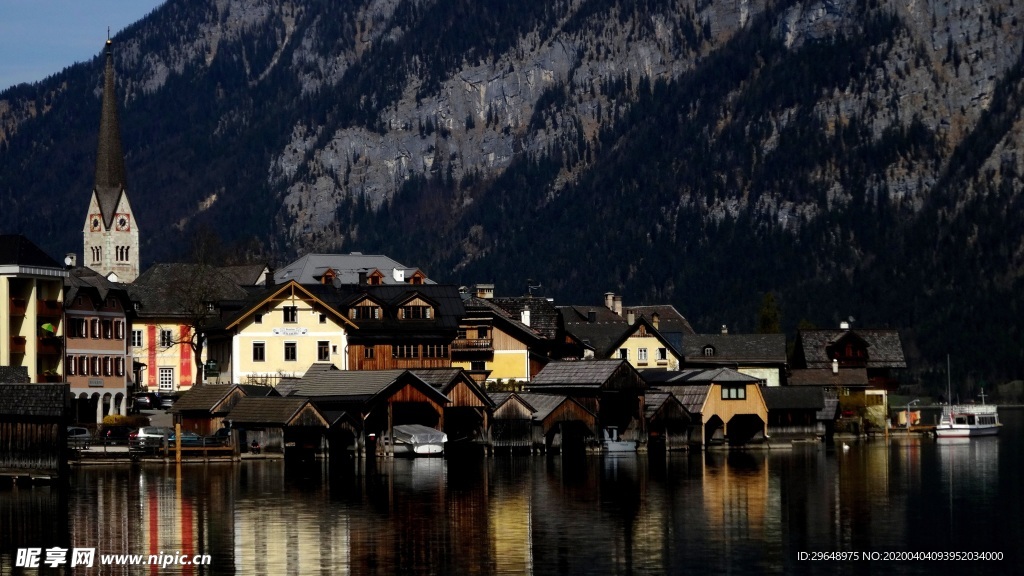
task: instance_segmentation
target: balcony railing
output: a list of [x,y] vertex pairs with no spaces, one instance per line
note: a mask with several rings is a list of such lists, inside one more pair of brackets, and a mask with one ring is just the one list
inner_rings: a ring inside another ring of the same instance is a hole
[[11,353],[24,354],[26,350],[26,338],[22,336],[11,336]]
[[24,316],[26,312],[27,307],[27,303],[25,299],[19,298],[11,298],[10,307],[10,314],[13,316]]
[[493,350],[493,340],[488,338],[478,338],[476,339],[457,339],[452,342],[452,351],[489,351]]
[[41,337],[38,344],[37,353],[43,355],[62,354],[62,343],[60,337]]
[[60,317],[63,311],[62,309],[61,302],[57,300],[39,300],[37,303],[37,314],[41,317]]

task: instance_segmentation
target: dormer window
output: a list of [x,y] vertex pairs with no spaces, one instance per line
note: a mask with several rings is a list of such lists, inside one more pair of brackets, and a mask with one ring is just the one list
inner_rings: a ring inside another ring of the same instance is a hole
[[703,348],[703,355],[706,357],[711,357],[715,356],[715,350],[713,346],[708,345]]
[[402,307],[403,319],[430,319],[432,315],[430,306],[413,305]]
[[370,303],[364,303],[351,308],[349,312],[349,317],[354,320],[373,320],[380,319],[381,310],[379,306],[373,305]]

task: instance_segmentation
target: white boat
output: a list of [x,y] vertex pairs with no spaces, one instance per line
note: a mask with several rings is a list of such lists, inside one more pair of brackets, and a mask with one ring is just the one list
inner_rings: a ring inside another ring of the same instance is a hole
[[392,452],[397,455],[441,455],[444,451],[444,443],[448,440],[447,435],[443,432],[427,426],[414,424],[407,425],[397,425],[392,428],[395,440],[392,448],[389,436],[385,435],[382,439],[383,445],[383,452],[387,454]]
[[603,430],[602,451],[611,453],[632,452],[636,452],[636,443],[633,441],[628,441],[622,440],[616,427],[608,427]]
[[935,431],[936,436],[940,438],[984,436],[997,435],[1001,425],[998,418],[997,406],[980,404],[982,405],[951,405],[943,407],[943,412]]

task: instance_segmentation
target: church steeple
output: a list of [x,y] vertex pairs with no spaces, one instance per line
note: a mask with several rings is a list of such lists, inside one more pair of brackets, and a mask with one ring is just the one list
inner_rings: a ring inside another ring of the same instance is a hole
[[113,46],[108,34],[105,50],[104,84],[95,173],[95,183],[83,232],[84,242],[83,263],[114,281],[131,282],[139,275],[139,233],[136,221],[127,197],[126,172],[121,140],[113,57]]
[[105,49],[105,61],[104,84],[95,177],[95,189],[103,216],[104,224],[110,226],[117,203],[126,186],[125,168],[121,140],[115,81],[112,41],[108,38]]

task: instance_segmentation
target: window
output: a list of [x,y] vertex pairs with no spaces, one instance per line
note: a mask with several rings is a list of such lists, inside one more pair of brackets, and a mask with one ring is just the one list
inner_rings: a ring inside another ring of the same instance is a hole
[[172,392],[174,384],[174,369],[167,367],[160,367],[158,370],[158,384],[160,392]]
[[448,345],[444,344],[428,344],[424,346],[424,358],[448,358]]
[[709,345],[703,348],[703,355],[706,357],[713,357],[715,354],[715,348]]
[[109,339],[113,338],[113,322],[110,320],[104,320],[101,322],[102,332],[102,337],[105,339]]
[[67,356],[66,360],[67,372],[68,375],[76,375],[76,364],[74,356]]
[[486,363],[483,361],[471,361],[471,371],[482,371],[486,370]]
[[482,327],[477,329],[477,338],[480,339],[487,339],[488,337],[488,330],[486,327]]
[[95,339],[100,338],[101,331],[100,330],[100,323],[99,319],[94,318],[90,320],[91,333],[91,337]]
[[365,346],[364,349],[364,359],[373,359],[375,356],[375,348],[372,346]]
[[329,341],[318,341],[317,345],[317,349],[318,361],[330,361],[330,345]]
[[721,386],[721,398],[724,400],[740,399],[739,400],[745,399],[745,392],[746,386],[744,385]]
[[620,348],[619,351],[619,358],[621,359],[628,360],[629,358],[628,349],[624,348]]
[[254,323],[257,324],[262,324],[263,320],[263,314],[261,313],[256,313],[254,316]]
[[457,339],[462,340],[466,340],[467,338],[468,332],[466,328],[459,328],[457,334]]
[[297,323],[298,310],[297,306],[284,306],[283,311],[284,323]]
[[160,346],[165,348],[173,346],[173,336],[171,330],[162,329],[160,332]]
[[319,323],[322,324],[326,324],[327,322],[327,315],[324,313],[320,313],[319,316]]
[[113,372],[113,360],[110,356],[102,358],[103,372],[103,376],[111,376]]
[[134,347],[142,347],[143,341],[142,330],[132,330],[132,334],[131,345]]
[[100,366],[99,357],[93,356],[89,358],[90,367],[89,374],[96,376],[100,376]]
[[265,361],[265,342],[254,342],[253,344],[252,357],[253,362],[261,362]]
[[392,358],[418,358],[418,345],[414,344],[404,344],[400,345],[392,345]]
[[89,364],[87,356],[79,356],[77,359],[77,367],[78,365],[77,373],[81,375],[88,375]]
[[361,320],[374,319],[380,319],[380,307],[374,306],[360,305],[362,306],[356,306],[351,309],[349,314],[351,319]]
[[658,348],[657,355],[657,360],[660,361],[668,361],[667,348]]
[[404,320],[405,319],[431,319],[431,309],[427,306],[402,306]]
[[125,366],[126,362],[124,357],[117,358],[115,363],[116,369],[116,376],[125,376]]
[[122,320],[114,320],[114,337],[119,340],[124,339],[125,335],[125,322]]
[[648,362],[648,352],[647,348],[639,348],[638,351],[637,358],[639,362]]
[[284,345],[284,361],[297,361],[297,342],[286,342]]
[[69,336],[73,337],[84,338],[87,336],[87,323],[85,319],[79,318],[72,318],[69,320],[70,326]]

